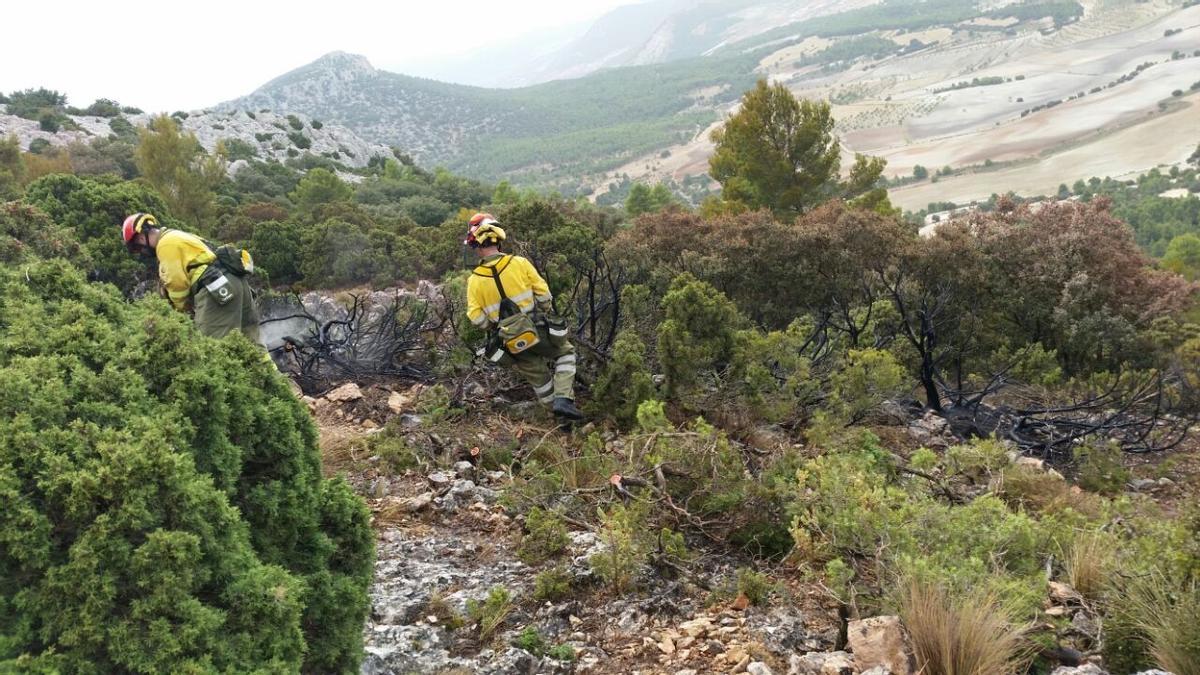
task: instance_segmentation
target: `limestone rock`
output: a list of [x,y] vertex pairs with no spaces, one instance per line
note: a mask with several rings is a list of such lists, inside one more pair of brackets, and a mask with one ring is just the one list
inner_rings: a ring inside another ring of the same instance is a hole
[[1108,671],[1094,664],[1086,664],[1086,665],[1075,667],[1059,667],[1052,671],[1051,675],[1109,675]]
[[752,662],[746,667],[746,672],[750,675],[774,675],[773,671],[763,662]]
[[862,668],[885,667],[895,675],[912,675],[918,669],[909,637],[898,616],[878,616],[849,622],[847,633],[848,648],[854,654],[855,664]]
[[330,401],[341,403],[357,401],[363,398],[363,393],[356,383],[351,382],[343,385],[325,394],[324,398]]
[[811,652],[802,656],[794,655],[789,659],[789,666],[788,675],[857,675],[859,671],[855,664],[853,657],[845,652],[839,651],[835,652]]

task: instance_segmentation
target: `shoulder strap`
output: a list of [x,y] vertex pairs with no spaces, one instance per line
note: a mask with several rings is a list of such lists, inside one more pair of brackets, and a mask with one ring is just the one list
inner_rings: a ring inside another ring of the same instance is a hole
[[210,253],[214,255],[214,261],[204,262],[194,261],[188,264],[186,269],[190,272],[193,269],[216,262],[215,258],[217,249],[220,247],[207,239],[200,238],[201,240]]
[[508,266],[513,256],[509,255],[496,262],[494,265],[482,265],[478,267],[488,267],[491,271],[490,275],[481,274],[478,269],[474,272],[480,276],[488,276],[493,279],[500,297],[500,307],[498,313],[501,319],[520,313],[520,309],[518,305],[510,299],[505,291],[500,278],[501,274]]

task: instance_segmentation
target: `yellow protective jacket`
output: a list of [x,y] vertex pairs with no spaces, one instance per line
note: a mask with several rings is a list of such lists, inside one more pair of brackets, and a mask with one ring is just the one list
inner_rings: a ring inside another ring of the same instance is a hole
[[155,253],[159,263],[159,278],[173,307],[181,311],[185,311],[190,300],[192,287],[216,257],[201,238],[183,231],[166,229],[162,231],[155,247]]
[[487,329],[498,323],[501,298],[492,275],[497,272],[506,295],[525,313],[529,313],[538,305],[548,306],[552,298],[547,283],[528,260],[519,256],[498,254],[484,259],[475,269],[469,279],[467,289],[467,314],[470,321],[477,326]]

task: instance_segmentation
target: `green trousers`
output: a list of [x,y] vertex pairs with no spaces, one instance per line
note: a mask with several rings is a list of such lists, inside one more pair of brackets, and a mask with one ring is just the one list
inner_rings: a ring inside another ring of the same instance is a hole
[[255,343],[259,343],[259,315],[253,293],[246,279],[228,273],[223,276],[227,282],[214,292],[201,285],[193,300],[195,311],[195,323],[199,331],[208,337],[221,338],[234,331],[239,330]]
[[574,401],[574,381],[576,368],[574,346],[568,341],[564,341],[563,346],[556,346],[544,338],[539,344],[528,350],[516,355],[506,355],[499,365],[509,365],[518,371],[531,386],[542,404],[549,404],[556,398],[566,398]]

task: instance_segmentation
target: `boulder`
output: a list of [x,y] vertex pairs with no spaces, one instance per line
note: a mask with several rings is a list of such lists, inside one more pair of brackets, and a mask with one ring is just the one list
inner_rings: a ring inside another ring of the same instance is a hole
[[852,656],[842,651],[834,652],[811,652],[802,656],[794,655],[789,659],[789,666],[788,675],[857,675],[859,671]]
[[1108,671],[1094,664],[1084,664],[1086,665],[1075,667],[1059,667],[1052,671],[1051,675],[1109,675]]
[[343,385],[325,394],[324,398],[330,401],[341,403],[357,401],[363,398],[363,393],[356,383],[351,382]]
[[855,664],[861,668],[887,667],[894,675],[912,675],[917,672],[917,665],[909,637],[898,616],[873,617],[849,622],[847,633],[847,647],[854,655]]
[[774,675],[773,671],[763,662],[752,662],[747,665],[746,672],[750,675]]

